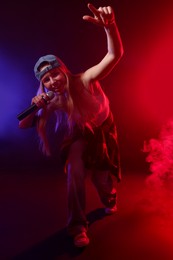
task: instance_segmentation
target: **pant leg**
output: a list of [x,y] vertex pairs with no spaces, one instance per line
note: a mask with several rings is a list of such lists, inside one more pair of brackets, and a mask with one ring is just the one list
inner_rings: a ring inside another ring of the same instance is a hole
[[87,229],[87,220],[85,214],[86,197],[85,190],[85,170],[82,158],[83,151],[85,147],[85,142],[81,139],[73,143],[70,148],[68,157],[67,172],[67,183],[68,215],[68,221],[67,225],[68,231],[70,235],[75,235],[81,232],[82,231],[86,231]]
[[107,207],[112,207],[116,204],[117,200],[116,202],[117,197],[115,185],[113,178],[113,177],[109,171],[94,171],[91,176],[92,181],[96,188],[100,198],[101,202]]

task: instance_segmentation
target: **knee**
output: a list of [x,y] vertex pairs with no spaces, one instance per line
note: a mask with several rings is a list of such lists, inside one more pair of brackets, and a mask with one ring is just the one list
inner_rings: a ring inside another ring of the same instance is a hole
[[67,173],[73,176],[74,175],[76,175],[77,171],[77,165],[75,163],[69,162],[68,161],[67,169]]
[[83,162],[81,160],[77,160],[75,161],[68,161],[67,167],[67,171],[68,175],[74,178],[74,177],[78,177],[83,175],[84,171],[84,169]]

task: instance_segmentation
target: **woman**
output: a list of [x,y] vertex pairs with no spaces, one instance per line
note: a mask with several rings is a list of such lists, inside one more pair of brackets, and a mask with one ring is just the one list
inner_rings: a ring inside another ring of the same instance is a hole
[[[86,169],[92,170],[92,180],[97,190],[101,200],[105,207],[106,214],[113,214],[116,210],[116,192],[113,180],[113,175],[120,181],[120,169],[116,130],[112,114],[110,110],[108,98],[104,93],[100,85],[99,81],[108,75],[119,61],[123,54],[123,49],[121,40],[115,20],[113,9],[109,6],[96,9],[92,4],[88,4],[88,7],[94,16],[83,15],[83,19],[104,28],[107,39],[107,53],[99,63],[83,72],[75,75],[70,72],[62,61],[54,55],[49,54],[40,58],[35,65],[34,70],[36,78],[39,80],[40,84],[37,94],[31,101],[38,106],[38,111],[31,114],[19,122],[19,127],[24,128],[32,126],[36,124],[42,147],[42,151],[48,156],[52,155],[46,133],[46,129],[49,119],[52,114],[56,114],[56,124],[55,128],[56,130],[64,117],[67,121],[68,134],[64,139],[62,146],[62,157],[64,161],[67,174],[68,196],[68,223],[67,225],[69,234],[73,236],[75,246],[85,246],[89,243],[89,239],[87,235],[88,223],[85,214],[85,181]],[[48,90],[54,92],[54,97],[50,100],[47,94]]]

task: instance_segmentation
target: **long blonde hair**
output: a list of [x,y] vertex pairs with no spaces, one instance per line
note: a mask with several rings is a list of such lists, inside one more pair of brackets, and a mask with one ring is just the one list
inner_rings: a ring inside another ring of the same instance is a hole
[[[60,64],[59,70],[65,75],[66,79],[66,87],[65,85],[66,90],[64,94],[62,95],[55,96],[51,101],[46,107],[47,108],[43,108],[38,111],[37,132],[38,132],[40,148],[44,154],[49,155],[50,155],[49,143],[47,137],[46,128],[47,122],[52,113],[56,114],[56,119],[55,130],[56,132],[61,123],[66,119],[68,129],[69,133],[71,133],[73,129],[73,122],[72,118],[74,107],[73,99],[72,99],[70,91],[70,82],[73,76],[72,74],[65,65],[60,58],[57,57],[57,59]],[[41,81],[39,87],[37,91],[37,95],[47,92],[47,91]]]

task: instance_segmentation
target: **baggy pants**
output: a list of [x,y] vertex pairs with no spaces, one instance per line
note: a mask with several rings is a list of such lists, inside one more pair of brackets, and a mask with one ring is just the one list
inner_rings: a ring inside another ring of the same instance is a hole
[[[69,152],[67,163],[67,181],[68,203],[68,219],[67,226],[69,234],[73,236],[83,231],[87,231],[88,227],[88,222],[85,214],[86,198],[85,182],[86,178],[86,172],[82,158],[82,155],[85,148],[85,142],[83,139],[79,139],[71,145]],[[116,203],[116,188],[115,190],[113,179],[109,171],[100,171],[96,170],[91,173],[91,179],[96,188],[101,201],[105,207],[113,207]]]

